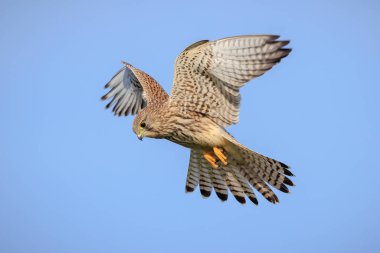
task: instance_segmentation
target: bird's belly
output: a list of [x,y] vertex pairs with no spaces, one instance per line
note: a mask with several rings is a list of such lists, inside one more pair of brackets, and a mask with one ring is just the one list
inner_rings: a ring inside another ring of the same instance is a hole
[[205,119],[191,122],[187,124],[182,124],[175,127],[172,133],[167,139],[173,142],[188,148],[206,149],[217,146],[223,146],[224,140],[222,131],[226,131],[225,130],[210,120],[206,118]]

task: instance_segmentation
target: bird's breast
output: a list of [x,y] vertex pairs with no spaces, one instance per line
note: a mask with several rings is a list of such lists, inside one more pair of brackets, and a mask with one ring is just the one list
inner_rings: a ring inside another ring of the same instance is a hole
[[165,138],[177,144],[184,146],[188,148],[208,148],[216,146],[222,146],[224,140],[222,131],[226,131],[225,130],[212,121],[206,117],[196,118],[198,119],[184,118],[180,118],[174,121],[172,124],[170,133]]

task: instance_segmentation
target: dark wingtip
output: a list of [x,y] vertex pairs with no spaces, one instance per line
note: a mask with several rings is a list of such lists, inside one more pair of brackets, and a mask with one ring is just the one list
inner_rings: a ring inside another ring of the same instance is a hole
[[191,187],[186,185],[185,190],[186,194],[187,193],[193,192],[195,188],[193,188]]
[[281,41],[281,45],[282,47],[288,45],[290,42],[290,40],[283,40],[285,41]]
[[201,195],[206,198],[207,198],[211,195],[211,191],[203,190],[205,189],[200,189]]
[[281,37],[278,35],[268,35],[270,36],[270,40],[276,40]]
[[295,186],[295,185],[289,178],[285,177],[283,183],[290,186]]
[[284,55],[281,57],[287,57],[285,56],[289,55],[292,50],[291,48],[281,48],[280,51],[284,52]]
[[274,204],[275,202],[275,204],[280,202],[278,197],[276,196],[278,195],[274,195],[273,197],[275,201]]
[[284,169],[284,174],[288,176],[294,176],[294,175],[290,170],[286,169]]
[[258,201],[257,198],[250,196],[249,197],[249,198],[251,201],[252,202],[256,205],[258,205]]
[[235,198],[239,203],[244,204],[246,203],[245,197],[237,196],[234,195]]
[[216,194],[220,200],[224,202],[225,201],[228,199],[228,195],[223,193],[216,192]]
[[279,190],[285,193],[289,193],[290,192],[288,188],[287,188],[285,184],[283,184],[281,185]]
[[280,46],[281,47],[283,47],[289,44],[291,42],[288,40],[282,40],[284,41],[280,40],[282,41],[273,40],[272,42],[272,40],[267,43],[269,44],[276,44]]
[[279,200],[277,196],[273,193],[273,195],[265,197],[267,201],[272,202],[270,203],[275,204],[279,203]]
[[109,109],[112,103],[108,103],[105,107],[105,109]]
[[106,94],[102,96],[101,99],[102,101],[103,99],[103,101],[107,99],[107,94]]

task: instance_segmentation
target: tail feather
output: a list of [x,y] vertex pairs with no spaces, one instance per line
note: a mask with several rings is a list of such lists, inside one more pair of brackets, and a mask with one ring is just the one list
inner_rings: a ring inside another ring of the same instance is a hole
[[247,196],[254,204],[258,205],[258,201],[255,194],[252,189],[248,181],[247,182],[247,177],[245,177],[245,175],[240,172],[239,167],[235,166],[230,166],[231,170],[232,170],[234,175],[244,189],[244,192]]
[[232,172],[227,170],[221,169],[221,171],[223,171],[225,178],[227,184],[231,192],[239,203],[244,204],[246,203],[245,196],[245,192],[242,186],[239,181],[234,175]]
[[254,173],[255,172],[249,169],[250,168],[246,168],[243,166],[239,166],[236,168],[238,168],[240,172],[259,193],[270,202],[274,204],[278,203],[279,202],[278,198],[268,185]]
[[187,175],[185,191],[188,192],[193,192],[198,185],[199,185],[200,175],[199,155],[200,155],[198,151],[194,150],[191,150],[188,171]]
[[272,190],[263,180],[258,177],[254,177],[253,179],[252,177],[252,182],[251,182],[255,189],[261,193],[264,198],[265,198],[270,202],[274,204],[279,203],[279,200],[277,196]]
[[256,175],[264,181],[271,185],[273,187],[277,189],[285,192],[289,192],[289,191],[285,185],[285,183],[291,186],[295,185],[292,181],[279,171],[284,171],[283,168],[278,167],[279,163],[272,159],[259,154],[253,151],[248,152],[246,149],[243,153],[244,158],[244,162],[248,168],[252,168]]
[[215,169],[211,169],[212,177],[213,188],[214,188],[216,194],[220,200],[225,201],[228,199],[228,190],[225,179],[224,180],[223,171],[221,170]]
[[273,169],[272,170],[269,174],[268,174],[264,172],[259,169],[255,169],[255,171],[259,177],[269,184],[275,188],[279,190],[287,186],[283,185],[285,184],[285,181],[291,185],[294,185],[290,179],[286,178],[283,174],[279,173]]
[[286,193],[290,192],[286,185],[291,186],[296,185],[287,176],[293,176],[286,164],[254,152],[236,141],[231,135],[225,134],[226,144],[225,148],[229,155],[237,160],[237,165],[241,167],[240,170],[244,177],[249,179],[250,184],[254,187],[266,198],[273,203],[278,203],[278,198],[272,191],[267,184],[281,191]]
[[198,157],[198,162],[200,166],[200,178],[199,183],[201,195],[205,198],[208,198],[211,194],[213,186],[212,180],[211,179],[210,170],[208,164],[205,163],[207,162],[200,154]]
[[202,196],[206,198],[210,196],[213,188],[218,198],[224,201],[228,199],[228,190],[232,193],[237,201],[243,204],[246,203],[245,195],[256,205],[259,203],[253,190],[257,190],[265,199],[274,204],[278,203],[279,199],[270,187],[270,186],[286,193],[290,192],[287,186],[294,186],[294,184],[288,177],[293,175],[290,171],[288,166],[280,162],[252,151],[242,145],[233,139],[224,147],[228,158],[228,165],[224,166],[222,165],[217,169],[212,168],[210,164],[205,159],[202,154],[202,150],[191,149],[189,166],[186,183],[186,192],[192,192],[199,185]]

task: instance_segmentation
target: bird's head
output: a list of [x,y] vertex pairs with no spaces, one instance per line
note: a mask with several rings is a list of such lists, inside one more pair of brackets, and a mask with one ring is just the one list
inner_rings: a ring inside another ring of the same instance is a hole
[[150,108],[146,107],[139,111],[139,112],[135,118],[133,124],[133,130],[136,135],[137,135],[138,139],[142,140],[145,137],[156,138],[160,138],[160,132],[159,121],[156,120],[155,113],[151,112]]

